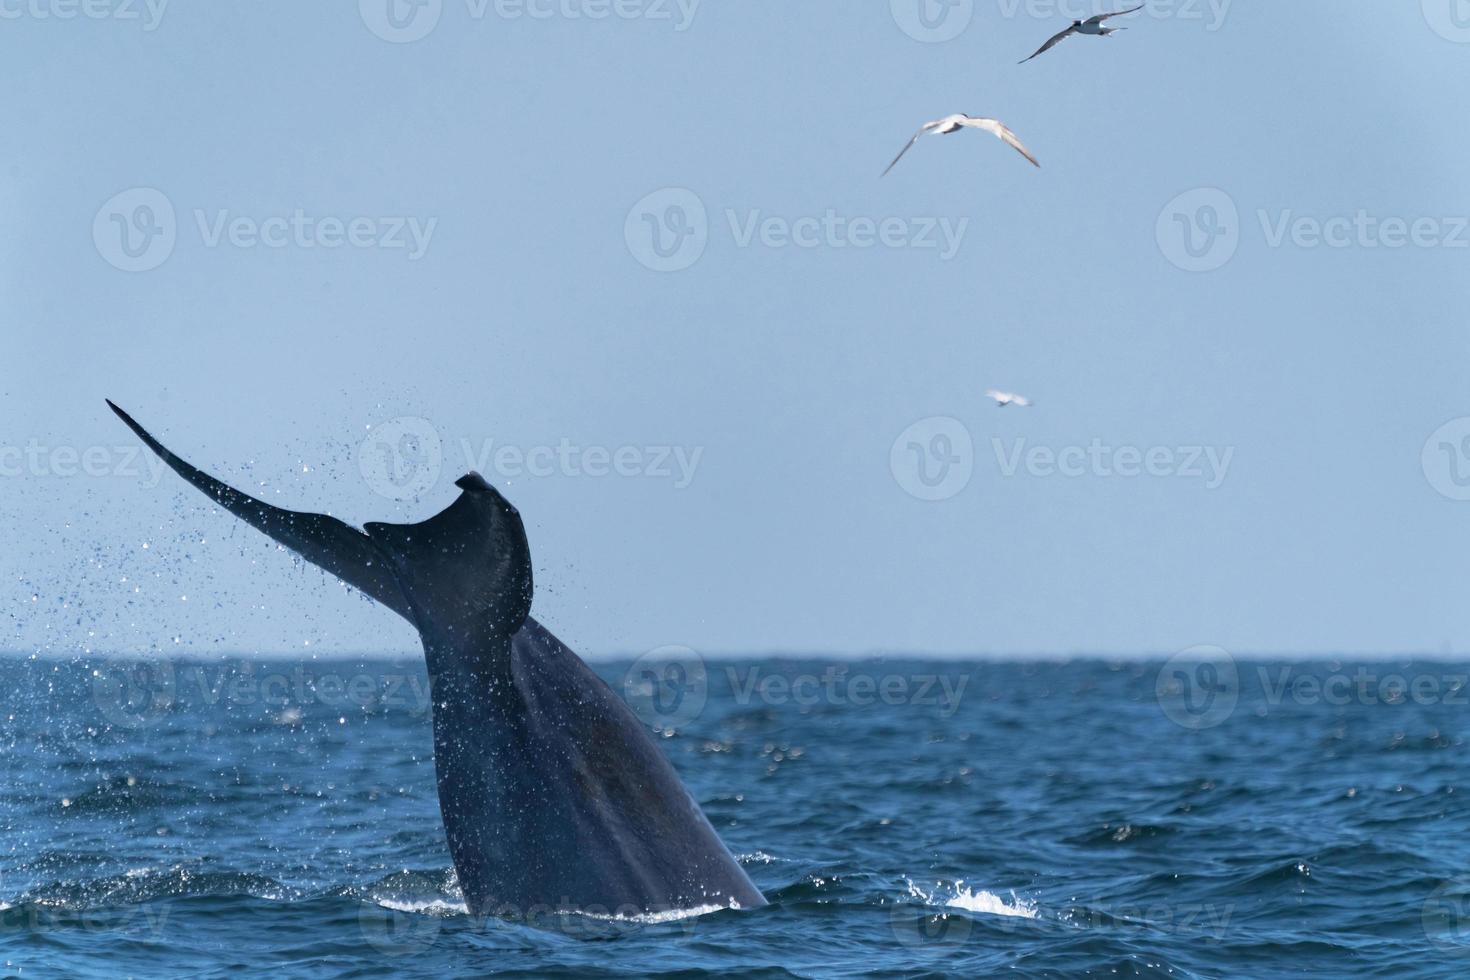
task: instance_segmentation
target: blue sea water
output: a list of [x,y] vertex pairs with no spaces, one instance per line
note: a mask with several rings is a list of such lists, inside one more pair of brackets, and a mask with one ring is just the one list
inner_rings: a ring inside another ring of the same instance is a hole
[[534,922],[471,917],[459,899],[437,809],[422,661],[0,660],[0,828],[0,974],[23,977],[449,976],[810,977],[838,976],[1417,977],[1470,975],[1470,710],[1465,667],[1436,663],[1237,663],[1211,655],[1202,662],[1055,662],[711,660],[681,698],[643,703],[625,662],[597,665],[612,685],[633,695],[696,798],[772,904],[682,917],[571,916]]

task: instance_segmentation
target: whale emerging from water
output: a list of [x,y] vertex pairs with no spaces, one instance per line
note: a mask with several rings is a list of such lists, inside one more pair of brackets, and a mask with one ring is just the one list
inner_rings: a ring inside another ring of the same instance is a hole
[[331,516],[283,510],[241,493],[175,456],[110,400],[107,405],[172,469],[228,511],[410,621],[421,635],[431,682],[435,770],[447,843],[467,906],[476,915],[526,916],[530,910],[617,913],[650,913],[765,905],[765,899],[724,845],[638,717],[579,657],[531,617],[532,569],[525,530],[517,510],[476,472],[457,480],[461,495],[442,513],[416,525],[369,523],[362,532]]

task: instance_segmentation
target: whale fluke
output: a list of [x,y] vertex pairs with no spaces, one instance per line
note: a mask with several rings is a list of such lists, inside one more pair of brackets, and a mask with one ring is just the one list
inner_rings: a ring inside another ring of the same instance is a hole
[[391,572],[384,565],[381,556],[365,534],[331,516],[284,510],[247,495],[201,471],[169,451],[122,409],[109,399],[107,405],[139,438],[173,470],[228,511],[310,561],[412,622],[413,618],[405,598]]
[[521,517],[509,501],[475,472],[456,481],[461,495],[440,514],[415,524],[368,523],[363,532],[331,516],[283,510],[239,492],[174,455],[110,400],[111,409],[177,473],[227,510],[414,623],[423,643],[431,682],[435,769],[446,840],[467,905],[474,914],[528,916],[533,909],[610,913],[681,911],[712,906],[756,907],[767,902],[731,855],[656,743],[628,706],[577,655],[530,615],[533,587],[530,551]]

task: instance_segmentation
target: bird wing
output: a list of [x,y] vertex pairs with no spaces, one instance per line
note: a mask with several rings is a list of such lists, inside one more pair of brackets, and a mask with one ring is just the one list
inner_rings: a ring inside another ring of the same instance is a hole
[[919,139],[930,130],[932,124],[927,124],[918,130],[884,171],[882,176],[886,176]]
[[1144,5],[1142,4],[1126,10],[1100,14],[1086,20],[1088,24],[1099,25],[1111,18],[1134,13],[1142,9]]
[[273,506],[240,492],[196,468],[167,449],[118,406],[109,401],[108,405],[133,432],[172,469],[223,508],[269,536],[310,562],[319,566],[414,623],[411,610],[383,555],[367,535],[331,516],[290,511]]
[[968,118],[961,121],[961,125],[980,129],[991,133],[999,138],[1015,149],[1037,168],[1041,166],[1037,160],[1012,131],[998,120],[985,118]]
[[1076,32],[1074,25],[1069,27],[1053,36],[1031,56],[1018,63],[1024,64],[1044,53],[1062,41]]

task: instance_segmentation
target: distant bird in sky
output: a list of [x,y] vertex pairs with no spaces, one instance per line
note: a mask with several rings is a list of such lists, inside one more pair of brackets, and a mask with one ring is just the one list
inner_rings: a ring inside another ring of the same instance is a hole
[[1130,9],[1097,15],[1084,21],[1078,20],[1066,29],[1052,37],[1032,55],[1019,63],[1023,64],[1037,57],[1072,35],[1079,34],[1105,37],[1125,28],[1106,27],[1104,22],[1111,18],[1134,13],[1142,9],[1144,5],[1140,5]]
[[990,388],[985,395],[995,401],[998,407],[1003,408],[1014,405],[1022,408],[1031,407],[1032,403],[1029,399],[1023,396]]
[[899,161],[920,138],[926,135],[949,135],[963,128],[973,128],[991,133],[1015,149],[1035,166],[1040,167],[1039,163],[1009,128],[996,119],[971,117],[963,113],[950,115],[938,120],[925,123],[915,134],[885,170],[883,176],[887,175]]

